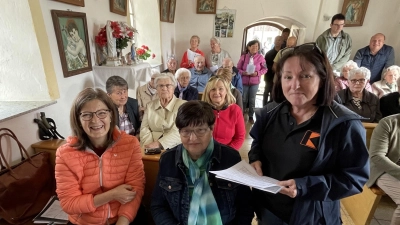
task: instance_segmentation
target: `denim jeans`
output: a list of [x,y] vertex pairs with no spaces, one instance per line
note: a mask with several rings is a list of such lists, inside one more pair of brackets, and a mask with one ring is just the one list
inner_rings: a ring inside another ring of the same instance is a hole
[[276,216],[271,212],[268,210],[264,208],[262,209],[261,210],[261,216],[262,220],[258,219],[258,225],[289,225],[286,223],[282,220]]
[[249,117],[253,117],[255,105],[256,94],[258,90],[259,84],[255,85],[247,86],[249,85],[243,85],[243,104],[244,110],[246,107],[248,102],[249,106],[249,111],[248,115]]

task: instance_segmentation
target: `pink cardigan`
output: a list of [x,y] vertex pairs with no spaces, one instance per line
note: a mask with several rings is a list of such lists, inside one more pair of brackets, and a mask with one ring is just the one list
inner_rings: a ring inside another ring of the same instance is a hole
[[239,151],[244,141],[245,135],[246,130],[245,129],[244,121],[241,109],[237,104],[230,104],[226,109],[220,110],[213,110],[216,117],[216,119],[213,131],[213,135],[214,139],[220,143],[227,145]]
[[[144,191],[145,184],[145,180],[141,149],[137,138],[114,129],[113,134],[114,144],[105,151],[100,158],[91,148],[84,151],[79,151],[69,145],[77,142],[77,137],[69,137],[66,144],[58,148],[56,155],[55,177],[56,177],[57,188],[56,192],[60,200],[61,206],[65,212],[69,215],[69,219],[72,223],[80,225],[92,225],[107,224],[107,220],[111,225],[117,221],[119,216],[125,216],[129,221],[133,221],[139,208]],[[114,188],[122,184],[130,184],[136,192],[136,197],[129,203],[122,205],[116,200],[95,208],[93,197]]]

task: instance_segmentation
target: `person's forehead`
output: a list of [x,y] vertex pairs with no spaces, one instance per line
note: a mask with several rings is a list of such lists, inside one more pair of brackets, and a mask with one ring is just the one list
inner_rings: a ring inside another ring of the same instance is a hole
[[345,20],[341,20],[337,19],[333,21],[333,24],[344,24]]
[[371,40],[384,40],[384,39],[383,35],[376,35],[372,37]]
[[205,59],[202,57],[197,57],[193,60],[196,62],[203,62]]

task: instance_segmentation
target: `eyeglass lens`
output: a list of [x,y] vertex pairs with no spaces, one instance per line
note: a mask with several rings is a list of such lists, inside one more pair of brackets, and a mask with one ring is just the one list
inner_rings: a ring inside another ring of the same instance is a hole
[[96,115],[99,119],[103,119],[106,118],[109,112],[109,110],[107,110],[101,109],[103,110],[99,110],[95,112],[84,112],[80,113],[80,118],[81,116],[82,120],[87,121],[92,119],[93,118],[93,114],[97,114]]

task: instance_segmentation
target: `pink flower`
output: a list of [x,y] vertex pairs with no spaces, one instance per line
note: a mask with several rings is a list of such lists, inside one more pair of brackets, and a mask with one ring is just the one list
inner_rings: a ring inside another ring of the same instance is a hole
[[153,60],[156,56],[153,52],[152,57]]

